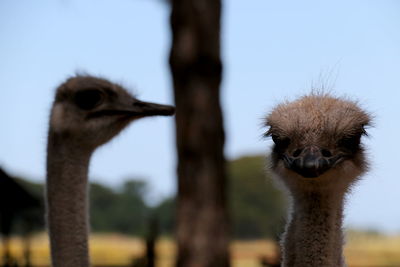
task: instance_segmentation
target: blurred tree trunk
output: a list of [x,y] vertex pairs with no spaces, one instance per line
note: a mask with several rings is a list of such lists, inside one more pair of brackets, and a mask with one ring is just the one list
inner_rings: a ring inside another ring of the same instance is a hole
[[228,249],[229,241],[228,220],[226,197],[226,181],[225,160],[223,152],[224,140],[223,120],[220,104],[220,87],[222,72],[222,65],[220,57],[220,24],[221,4],[220,0],[171,0],[172,7],[171,22],[173,40],[170,57],[170,65],[172,73],[175,96],[176,112],[176,135],[178,158],[178,192],[177,215],[177,234],[178,252],[177,267],[225,267],[230,266]]
[[156,243],[158,238],[159,232],[159,221],[157,216],[155,212],[151,215],[151,216],[149,220],[148,227],[149,227],[147,236],[146,241],[146,259],[147,264],[146,267],[155,267],[156,265]]

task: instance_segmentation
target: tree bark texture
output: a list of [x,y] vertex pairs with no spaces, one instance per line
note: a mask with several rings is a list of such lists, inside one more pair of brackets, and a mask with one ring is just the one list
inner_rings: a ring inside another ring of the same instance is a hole
[[220,0],[172,0],[171,26],[173,39],[170,57],[170,64],[174,87],[176,110],[176,135],[178,159],[178,179],[177,234],[178,252],[177,267],[230,267],[228,249],[229,243],[228,214],[227,209],[225,160],[223,151],[225,138],[224,134],[222,113],[220,105],[220,86],[222,74],[222,65],[220,57],[220,26],[221,4]]

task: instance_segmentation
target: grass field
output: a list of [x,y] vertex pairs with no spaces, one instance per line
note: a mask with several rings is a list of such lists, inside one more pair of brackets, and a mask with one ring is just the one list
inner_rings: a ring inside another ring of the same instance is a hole
[[[400,236],[389,236],[355,233],[348,234],[348,241],[345,250],[346,259],[349,267],[376,267],[381,266],[400,267]],[[141,239],[115,234],[93,234],[90,240],[91,254],[93,265],[104,265],[127,266],[131,264],[133,260],[139,258],[144,252],[144,244]],[[261,257],[274,258],[277,250],[276,246],[272,241],[264,240],[255,240],[253,241],[234,241],[231,246],[231,251],[233,267],[261,267],[260,261]],[[45,234],[40,234],[33,237],[31,242],[32,252],[32,261],[35,266],[48,266],[49,260],[48,240]],[[176,249],[172,239],[162,239],[157,243],[158,267],[172,267],[174,261]],[[21,264],[23,259],[22,241],[18,238],[13,238],[11,242],[11,251]]]

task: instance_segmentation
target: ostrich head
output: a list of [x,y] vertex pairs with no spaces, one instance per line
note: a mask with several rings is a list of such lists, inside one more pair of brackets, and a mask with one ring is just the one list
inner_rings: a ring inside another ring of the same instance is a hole
[[294,101],[279,105],[267,116],[266,123],[269,128],[267,135],[272,137],[274,143],[272,151],[272,170],[284,183],[290,189],[299,187],[312,190],[326,186],[332,187],[332,183],[346,188],[350,184],[367,169],[367,165],[361,141],[361,137],[366,134],[365,127],[370,124],[370,118],[368,114],[359,108],[355,102],[350,101],[322,94],[312,94]]
[[69,79],[57,89],[56,96],[52,109],[50,124],[50,129],[52,133],[62,138],[64,142],[77,144],[82,148],[94,149],[108,141],[118,133],[133,120],[148,116],[163,115],[172,115],[174,112],[174,107],[140,101],[131,95],[123,88],[119,85],[110,82],[104,79],[88,76],[77,76]]

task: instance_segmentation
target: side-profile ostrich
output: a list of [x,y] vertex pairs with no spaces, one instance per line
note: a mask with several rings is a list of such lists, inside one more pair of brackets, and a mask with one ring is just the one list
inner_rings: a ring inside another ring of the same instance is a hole
[[95,149],[110,140],[132,121],[143,117],[157,115],[171,115],[175,112],[172,106],[143,102],[130,95],[127,91],[120,86],[104,79],[88,76],[77,76],[69,79],[58,87],[51,112],[48,140],[47,157],[47,215],[51,249],[52,265],[56,267],[86,267],[90,266],[88,252],[88,237],[89,225],[88,220],[87,177],[90,158]]
[[276,179],[281,181],[291,200],[291,208],[285,233],[281,242],[283,257],[283,266],[290,267],[332,267],[345,266],[343,254],[343,233],[342,229],[343,209],[346,194],[354,183],[367,168],[367,164],[360,138],[366,133],[364,128],[370,124],[370,117],[354,102],[321,93],[314,93],[296,100],[279,105],[267,116],[266,125],[270,127],[266,135],[272,137],[274,144],[272,151],[272,164],[271,168]]

